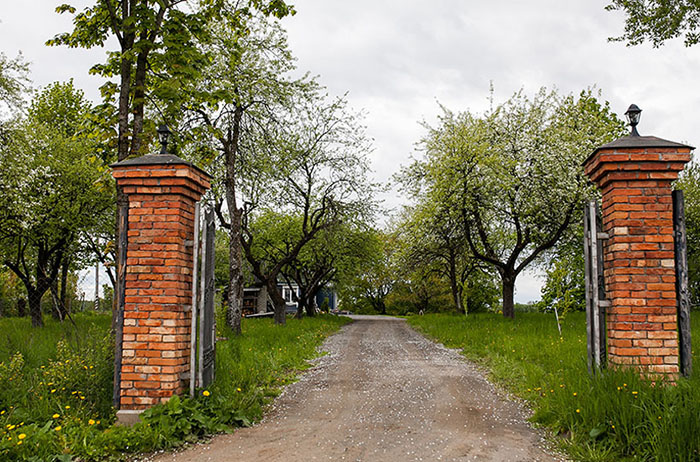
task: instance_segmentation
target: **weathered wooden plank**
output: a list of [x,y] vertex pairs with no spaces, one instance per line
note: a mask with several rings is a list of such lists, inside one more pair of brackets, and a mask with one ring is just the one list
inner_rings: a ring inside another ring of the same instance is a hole
[[593,364],[594,366],[593,355],[592,304],[591,272],[590,255],[591,240],[590,229],[590,211],[589,202],[584,203],[584,243],[585,277],[586,328],[587,338],[587,349],[588,369],[590,374],[594,373]]
[[197,319],[198,288],[197,281],[198,277],[199,241],[200,215],[200,202],[195,203],[194,224],[194,238],[192,242],[193,248],[192,299],[190,341],[190,375],[189,379],[190,383],[190,397],[194,396],[196,385],[196,361]]
[[598,355],[596,363],[599,368],[605,366],[606,354],[606,307],[610,305],[606,299],[604,275],[604,259],[603,240],[600,235],[607,234],[602,232],[603,227],[602,222],[602,214],[598,202],[594,200],[594,208],[596,224],[596,245],[597,263],[596,267],[597,271],[598,301],[597,307],[598,315],[598,329],[597,333],[598,347]]
[[118,205],[118,220],[119,224],[118,247],[115,297],[116,301],[115,324],[115,363],[113,393],[113,404],[115,408],[120,409],[121,381],[121,366],[123,354],[122,349],[125,299],[126,263],[127,259],[128,229],[129,203],[127,201]]
[[688,377],[692,374],[692,364],[690,318],[690,301],[687,254],[687,239],[685,221],[683,191],[677,190],[672,192],[673,208],[674,247],[676,282],[677,314],[679,329],[680,369],[683,376]]
[[204,352],[202,341],[204,334],[204,295],[206,290],[205,267],[205,257],[208,247],[214,243],[208,242],[208,234],[205,229],[201,234],[202,240],[202,250],[200,281],[200,294],[198,306],[198,316],[199,320],[198,333],[198,356],[197,379],[197,387],[203,387],[203,374]]
[[203,349],[202,376],[202,387],[207,387],[214,381],[215,357],[215,314],[214,309],[215,287],[214,280],[215,258],[215,217],[213,209],[209,208],[205,214],[205,224],[206,240],[208,244],[204,256],[204,267],[205,289],[202,295],[204,298],[204,313],[203,334],[200,340]]
[[599,302],[600,298],[598,272],[599,274],[599,249],[597,243],[598,222],[597,215],[596,201],[592,201],[588,203],[589,211],[589,227],[591,239],[590,256],[591,271],[590,276],[591,285],[592,329],[593,357],[594,368],[598,368],[600,364],[600,312]]

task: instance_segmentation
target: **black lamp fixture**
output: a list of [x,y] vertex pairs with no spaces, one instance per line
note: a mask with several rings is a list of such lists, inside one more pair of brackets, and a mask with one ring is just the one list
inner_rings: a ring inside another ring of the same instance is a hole
[[628,122],[632,129],[631,130],[630,136],[640,136],[638,132],[636,127],[640,121],[641,115],[642,110],[635,104],[631,104],[628,109],[625,113],[626,119],[627,117]]
[[157,129],[159,140],[161,144],[161,149],[160,154],[167,154],[167,147],[169,138],[172,133],[169,129],[165,124],[161,124]]

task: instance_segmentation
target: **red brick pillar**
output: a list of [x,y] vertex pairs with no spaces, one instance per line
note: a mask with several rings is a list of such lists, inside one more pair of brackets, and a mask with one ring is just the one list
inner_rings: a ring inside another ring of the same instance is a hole
[[144,156],[112,165],[114,176],[129,199],[128,232],[120,393],[118,418],[124,422],[134,421],[140,411],[185,391],[188,386],[186,378],[190,370],[190,352],[194,219],[195,204],[210,186],[210,176],[190,163],[170,154]]
[[610,234],[604,245],[604,274],[606,294],[612,305],[607,310],[607,330],[608,362],[613,365],[633,365],[653,374],[664,373],[673,378],[679,373],[679,357],[676,304],[671,184],[689,160],[692,147],[649,136],[630,135],[598,148],[584,164],[586,174],[601,189],[603,231]]

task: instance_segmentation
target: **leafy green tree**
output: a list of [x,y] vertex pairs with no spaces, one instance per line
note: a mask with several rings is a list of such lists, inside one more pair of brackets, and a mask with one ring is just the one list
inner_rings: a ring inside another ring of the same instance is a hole
[[321,289],[330,285],[337,286],[353,278],[364,259],[368,257],[371,250],[368,238],[370,232],[355,224],[339,223],[322,231],[300,251],[295,259],[281,270],[286,280],[295,282],[299,288],[298,305],[298,317],[305,313],[311,316],[316,314],[315,297]]
[[637,45],[649,40],[655,48],[667,41],[682,36],[686,46],[696,45],[700,39],[700,5],[697,1],[689,0],[612,0],[610,5],[605,8],[610,11],[622,11],[626,13],[625,30],[624,35],[610,39],[616,41],[623,41],[630,45]]
[[563,97],[542,88],[532,99],[527,97],[520,91],[503,104],[494,107],[481,117],[467,112],[458,114],[445,110],[436,127],[425,126],[428,132],[422,143],[427,157],[410,168],[420,173],[422,185],[431,201],[441,204],[458,215],[467,244],[473,257],[495,268],[501,277],[503,316],[514,318],[513,294],[517,276],[556,244],[567,232],[589,187],[581,166],[583,161],[596,147],[621,135],[624,131],[624,124],[610,109],[607,103],[601,104],[592,90],[584,91],[577,98],[572,95]]
[[[109,38],[115,38],[119,49],[109,52],[107,62],[95,65],[90,71],[110,79],[101,89],[105,101],[104,112],[109,123],[115,117],[117,125],[117,161],[145,154],[150,137],[154,123],[145,119],[147,102],[160,102],[161,112],[171,117],[181,112],[181,106],[188,104],[190,93],[180,90],[189,87],[190,82],[202,79],[200,69],[205,68],[209,58],[202,47],[192,45],[210,40],[210,24],[224,22],[234,34],[245,36],[247,21],[255,11],[280,18],[294,12],[283,0],[101,0],[96,0],[95,4],[78,13],[73,5],[61,4],[56,12],[73,14],[74,30],[57,35],[47,44],[86,48],[105,46]],[[120,204],[126,204],[127,199],[119,187],[116,200]],[[117,228],[121,222],[117,216]],[[119,82],[111,81],[116,76]]]
[[386,298],[386,312],[390,314],[404,315],[409,313],[432,312],[445,311],[450,304],[450,289],[443,278],[438,274],[427,267],[418,267],[411,271],[404,267],[403,276],[396,281]]
[[[296,95],[290,108],[280,108],[276,123],[257,133],[256,142],[248,145],[248,161],[253,175],[245,175],[241,180],[241,191],[246,200],[242,221],[242,247],[255,277],[266,286],[275,308],[275,322],[282,325],[285,321],[285,302],[276,285],[283,268],[295,260],[303,248],[323,231],[339,224],[361,221],[359,217],[368,217],[372,210],[374,186],[368,179],[368,163],[369,142],[356,114],[349,111],[343,98],[331,100],[314,88]],[[288,222],[283,249],[264,250],[265,259],[258,251],[267,242],[281,242],[265,238],[265,228],[278,229],[282,225],[274,223],[272,217],[284,218]]]
[[365,244],[367,248],[367,256],[360,261],[355,273],[354,277],[339,285],[340,293],[340,299],[354,310],[371,311],[381,314],[387,314],[387,298],[399,280],[398,272],[394,264],[397,246],[394,235],[379,231],[375,231],[368,234]]
[[0,109],[3,105],[10,110],[22,107],[24,103],[24,96],[27,92],[29,88],[28,65],[23,59],[21,54],[13,59],[8,58],[4,53],[0,53]]
[[82,48],[103,47],[109,38],[116,38],[119,49],[108,53],[107,63],[94,65],[90,71],[108,78],[118,77],[118,83],[109,81],[102,88],[103,97],[111,104],[117,96],[118,132],[117,161],[144,154],[143,133],[146,102],[155,95],[165,101],[171,99],[179,103],[176,90],[186,81],[201,77],[198,69],[207,59],[193,43],[208,40],[206,24],[224,19],[239,32],[244,32],[246,20],[254,9],[281,17],[291,13],[290,9],[282,0],[250,0],[244,3],[228,0],[200,0],[193,2],[182,0],[97,0],[94,4],[77,13],[74,6],[67,4],[58,5],[56,12],[73,14],[74,31],[57,34],[48,44]]
[[244,175],[257,175],[249,166],[247,160],[254,148],[249,145],[262,136],[267,136],[269,127],[277,123],[278,112],[294,104],[293,97],[316,83],[306,78],[294,79],[289,74],[295,69],[294,61],[286,41],[286,36],[277,21],[270,20],[260,13],[248,19],[245,35],[226,21],[209,24],[211,41],[201,45],[203,53],[209,56],[208,64],[201,70],[202,78],[183,90],[191,95],[185,111],[185,125],[192,134],[192,142],[198,146],[205,145],[214,151],[210,153],[200,152],[198,156],[213,157],[211,168],[215,175],[214,194],[220,221],[229,231],[229,270],[227,323],[235,333],[240,333],[243,291],[243,254],[241,244],[241,220],[244,213],[239,182]]
[[81,233],[93,227],[100,210],[107,209],[112,202],[110,178],[106,167],[94,153],[95,144],[83,125],[90,108],[82,93],[69,82],[50,85],[33,99],[26,119],[16,120],[0,145],[0,247],[3,262],[25,285],[33,326],[42,326],[41,298],[57,281],[60,269],[74,250]]
[[[449,284],[453,308],[458,312],[468,314],[470,303],[465,306],[465,286],[469,285],[469,278],[483,279],[478,276],[489,269],[485,264],[472,256],[458,215],[445,204],[434,203],[428,196],[418,193],[412,197],[416,202],[415,206],[406,208],[403,219],[396,225],[401,249],[399,253],[400,267],[416,269],[422,267],[421,273],[430,274],[435,273]],[[404,182],[405,189],[410,191],[412,182],[420,179],[405,171],[403,175],[399,175],[399,180]],[[472,310],[481,304],[471,303]]]

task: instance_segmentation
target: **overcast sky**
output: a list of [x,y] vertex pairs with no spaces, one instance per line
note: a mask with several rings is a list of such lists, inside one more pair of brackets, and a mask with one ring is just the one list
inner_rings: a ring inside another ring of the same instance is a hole
[[[646,45],[629,48],[606,40],[623,32],[624,15],[603,10],[607,1],[581,0],[476,1],[472,0],[292,0],[298,15],[283,20],[300,70],[316,74],[333,95],[347,93],[352,108],[365,110],[367,129],[375,144],[372,160],[377,181],[385,182],[414,155],[414,146],[424,133],[419,121],[433,122],[439,111],[438,102],[451,109],[481,112],[487,108],[490,82],[495,86],[496,101],[502,101],[521,88],[531,95],[542,86],[555,87],[562,93],[576,92],[595,84],[620,116],[632,102],[644,109],[639,132],[693,145],[700,143],[693,108],[700,108],[697,73],[700,69],[700,45],[686,49],[680,41],[669,42],[658,50]],[[52,9],[65,0],[0,0],[0,50],[11,57],[21,51],[32,64],[32,78],[37,86],[72,78],[93,100],[98,100],[99,79],[86,74],[91,65],[104,59],[104,51],[45,47],[43,43],[57,33],[71,29],[69,17],[55,14]],[[522,275],[517,286],[516,301],[538,300],[541,282],[533,275]],[[400,204],[393,193],[385,197],[388,206]],[[73,2],[76,6],[92,3],[82,0]],[[89,292],[89,276],[85,283]]]

